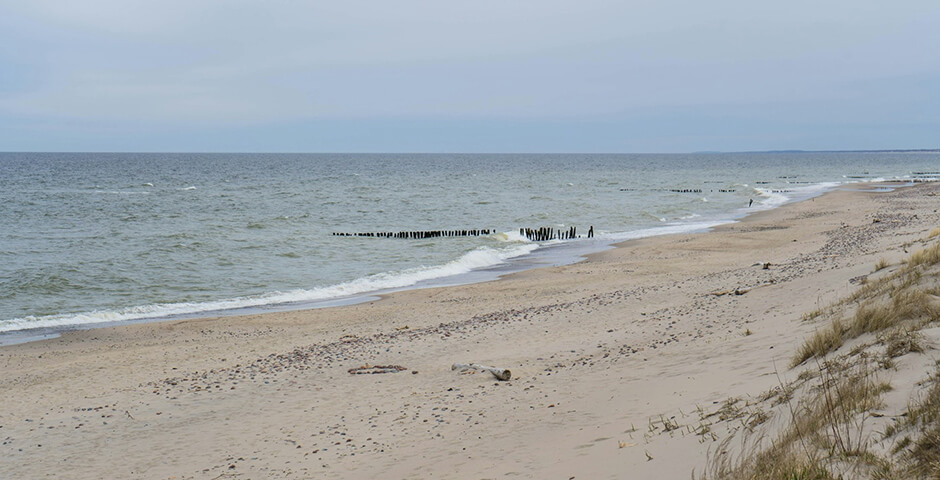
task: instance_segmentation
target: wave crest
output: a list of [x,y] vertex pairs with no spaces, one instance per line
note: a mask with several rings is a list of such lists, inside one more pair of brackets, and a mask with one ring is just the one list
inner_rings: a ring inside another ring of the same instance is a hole
[[439,266],[420,267],[394,272],[381,273],[329,286],[310,289],[301,289],[284,292],[278,291],[255,296],[246,296],[214,301],[153,304],[112,310],[43,316],[29,316],[0,322],[0,332],[7,332],[30,329],[84,325],[201,314],[245,308],[329,300],[410,287],[422,282],[468,273],[475,270],[496,266],[512,258],[528,254],[539,247],[534,242],[507,248],[498,249],[482,247],[470,251],[455,260]]

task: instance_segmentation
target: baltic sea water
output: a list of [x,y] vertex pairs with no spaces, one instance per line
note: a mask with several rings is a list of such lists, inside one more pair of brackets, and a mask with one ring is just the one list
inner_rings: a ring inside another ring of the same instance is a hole
[[[538,154],[270,154],[0,153],[0,333],[43,328],[77,328],[109,322],[206,315],[221,312],[328,305],[379,291],[471,281],[534,265],[566,263],[616,241],[644,235],[699,230],[849,183],[882,179],[904,181],[937,179],[940,166],[939,153],[848,152],[844,153],[771,153],[626,155]],[[332,236],[332,232],[385,232],[492,228],[497,234],[412,240]],[[582,235],[593,225],[596,238],[532,243],[518,234],[521,227],[572,227]]]

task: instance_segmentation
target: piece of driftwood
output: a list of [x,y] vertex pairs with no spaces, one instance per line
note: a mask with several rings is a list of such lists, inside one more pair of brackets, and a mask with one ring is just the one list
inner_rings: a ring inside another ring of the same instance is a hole
[[735,289],[716,292],[710,293],[715,296],[734,295],[743,295],[747,293],[750,289],[740,288],[735,288]]
[[511,373],[509,369],[499,368],[475,364],[466,364],[456,363],[452,365],[452,370],[464,371],[471,370],[485,371],[491,373],[500,381],[508,381],[511,377]]
[[406,368],[399,365],[369,365],[367,364],[362,366],[349,369],[348,373],[357,375],[362,374],[374,374],[395,373],[406,370]]

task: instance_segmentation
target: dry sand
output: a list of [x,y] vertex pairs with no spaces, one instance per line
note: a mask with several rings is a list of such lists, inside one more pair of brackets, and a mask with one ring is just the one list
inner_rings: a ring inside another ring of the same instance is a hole
[[[787,377],[792,352],[816,326],[801,322],[801,315],[848,294],[879,260],[898,261],[910,244],[940,224],[938,184],[927,184],[886,193],[839,191],[754,216],[711,233],[667,236],[629,242],[575,265],[526,271],[484,284],[400,292],[378,301],[328,309],[124,326],[70,333],[61,338],[0,348],[0,478],[195,478],[199,479],[338,478],[577,478],[686,478],[704,468],[709,449],[718,446],[722,429],[695,433],[703,412],[714,412],[727,397],[758,394]],[[450,370],[455,362],[474,362],[511,369],[514,378],[502,383],[487,373],[461,374]],[[351,375],[347,370],[364,365],[400,365],[406,369],[398,373]]]

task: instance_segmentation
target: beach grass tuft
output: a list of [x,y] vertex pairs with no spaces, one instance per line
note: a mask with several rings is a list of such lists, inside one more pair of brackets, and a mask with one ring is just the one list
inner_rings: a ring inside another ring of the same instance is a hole
[[875,273],[888,267],[889,265],[886,259],[885,258],[881,258],[875,265],[874,270]]
[[839,319],[834,319],[828,327],[818,331],[800,347],[791,362],[791,368],[799,365],[810,358],[820,358],[842,346],[844,342],[844,330],[842,323]]
[[933,266],[940,262],[940,243],[936,243],[932,246],[913,253],[908,261],[908,267],[927,266]]
[[890,358],[896,358],[911,353],[922,353],[926,350],[922,344],[922,336],[919,332],[911,330],[896,330],[881,341],[886,345],[886,355]]

